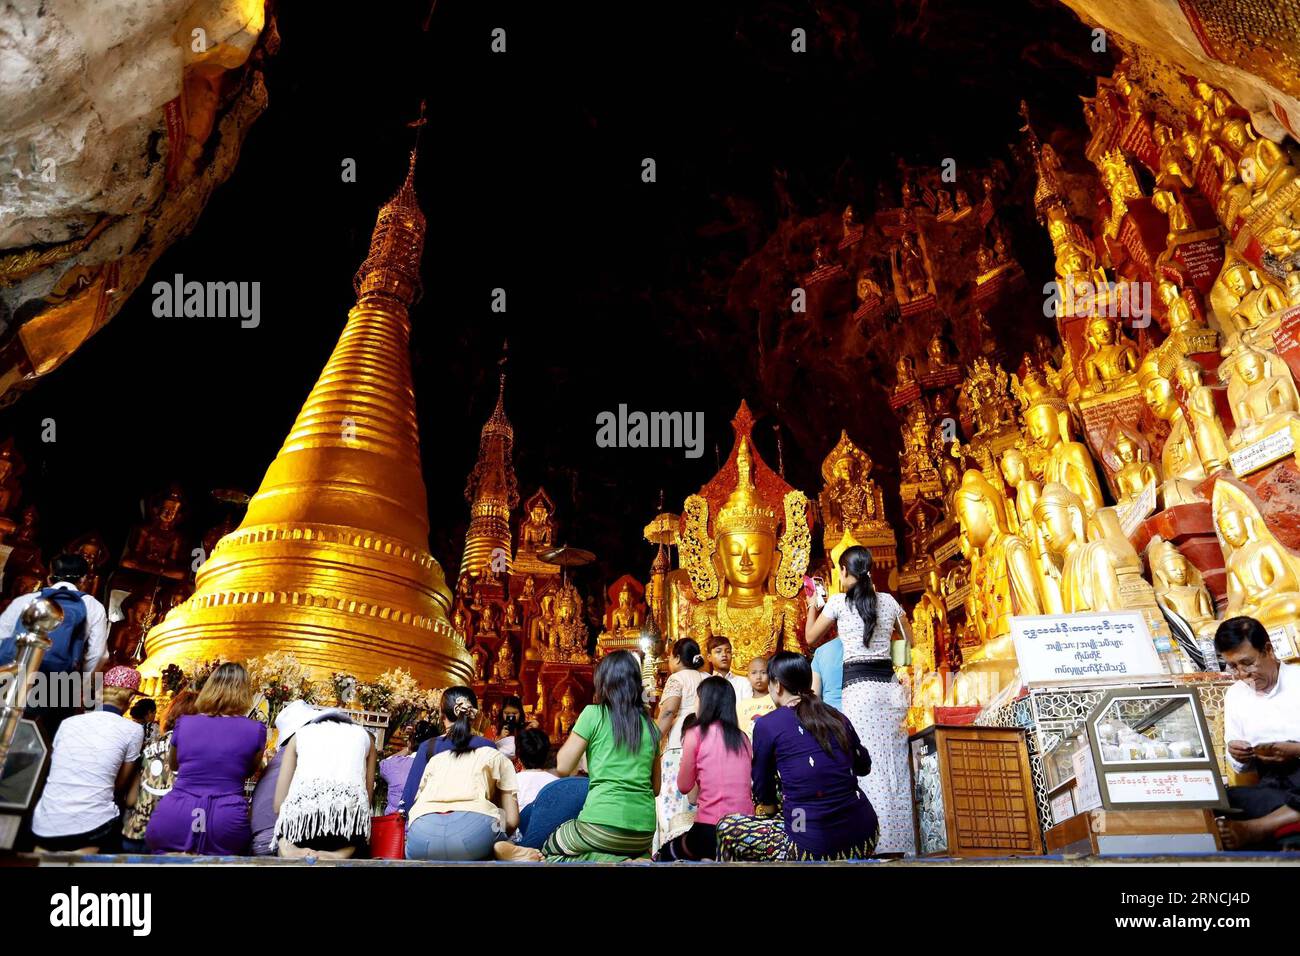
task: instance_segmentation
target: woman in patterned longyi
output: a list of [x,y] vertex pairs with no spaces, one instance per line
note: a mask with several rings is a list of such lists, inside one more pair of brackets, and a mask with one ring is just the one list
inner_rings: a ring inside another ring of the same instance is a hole
[[893,596],[875,591],[870,576],[872,562],[870,550],[856,545],[845,550],[838,561],[844,592],[831,597],[819,615],[810,603],[805,632],[809,646],[814,646],[836,623],[843,650],[843,711],[873,758],[872,772],[859,781],[880,817],[881,834],[877,852],[915,855],[915,844],[905,722],[908,704],[908,692],[897,680],[891,660],[891,638],[911,642],[905,613]]

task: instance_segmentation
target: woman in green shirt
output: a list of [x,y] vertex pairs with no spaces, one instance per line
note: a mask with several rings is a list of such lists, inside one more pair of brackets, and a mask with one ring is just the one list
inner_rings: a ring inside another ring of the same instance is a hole
[[643,702],[640,669],[637,659],[630,651],[617,651],[602,659],[594,673],[594,703],[583,709],[570,735],[558,752],[556,773],[560,776],[572,776],[585,753],[590,784],[584,806],[577,818],[561,825],[546,842],[541,853],[550,861],[580,860],[614,862],[649,854],[656,825],[655,795],[659,787],[658,731]]

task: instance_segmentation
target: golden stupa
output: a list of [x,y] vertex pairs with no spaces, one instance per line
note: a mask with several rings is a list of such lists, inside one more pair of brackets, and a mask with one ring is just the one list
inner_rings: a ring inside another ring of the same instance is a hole
[[458,580],[466,576],[475,577],[488,572],[509,572],[513,567],[510,516],[519,501],[517,483],[512,465],[513,429],[504,411],[504,391],[505,377],[503,373],[500,377],[498,398],[493,412],[481,430],[479,451],[475,466],[468,478],[465,494],[466,499],[471,505],[471,518],[460,568]]
[[197,574],[196,592],[147,635],[145,673],[156,674],[168,665],[218,658],[242,660],[274,650],[288,650],[322,677],[338,670],[368,681],[389,668],[403,666],[424,686],[440,687],[473,680],[473,660],[448,618],[452,599],[441,568],[428,550],[428,518],[408,349],[410,326],[408,308],[421,294],[419,268],[426,227],[413,186],[415,152],[406,179],[398,193],[380,209],[368,256],[354,279],[357,299],[339,341],[237,529],[222,539]]

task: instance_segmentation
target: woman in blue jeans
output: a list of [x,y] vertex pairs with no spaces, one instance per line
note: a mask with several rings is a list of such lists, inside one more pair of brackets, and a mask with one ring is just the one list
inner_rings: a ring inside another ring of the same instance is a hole
[[444,691],[441,708],[450,728],[443,737],[447,745],[436,749],[425,765],[407,815],[406,855],[408,859],[459,861],[493,859],[493,843],[519,826],[516,774],[512,762],[492,746],[477,746],[471,728],[479,713],[475,694],[469,687],[457,686]]

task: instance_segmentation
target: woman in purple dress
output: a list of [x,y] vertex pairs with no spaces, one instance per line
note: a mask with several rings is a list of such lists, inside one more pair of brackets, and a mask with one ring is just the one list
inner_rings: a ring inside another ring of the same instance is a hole
[[197,713],[180,718],[173,732],[168,761],[177,772],[172,790],[161,799],[152,815],[144,838],[154,853],[170,852],[220,856],[247,854],[251,838],[249,811],[244,782],[258,769],[266,742],[266,726],[246,716],[253,696],[245,669],[235,662],[219,665],[206,682],[196,702]]

